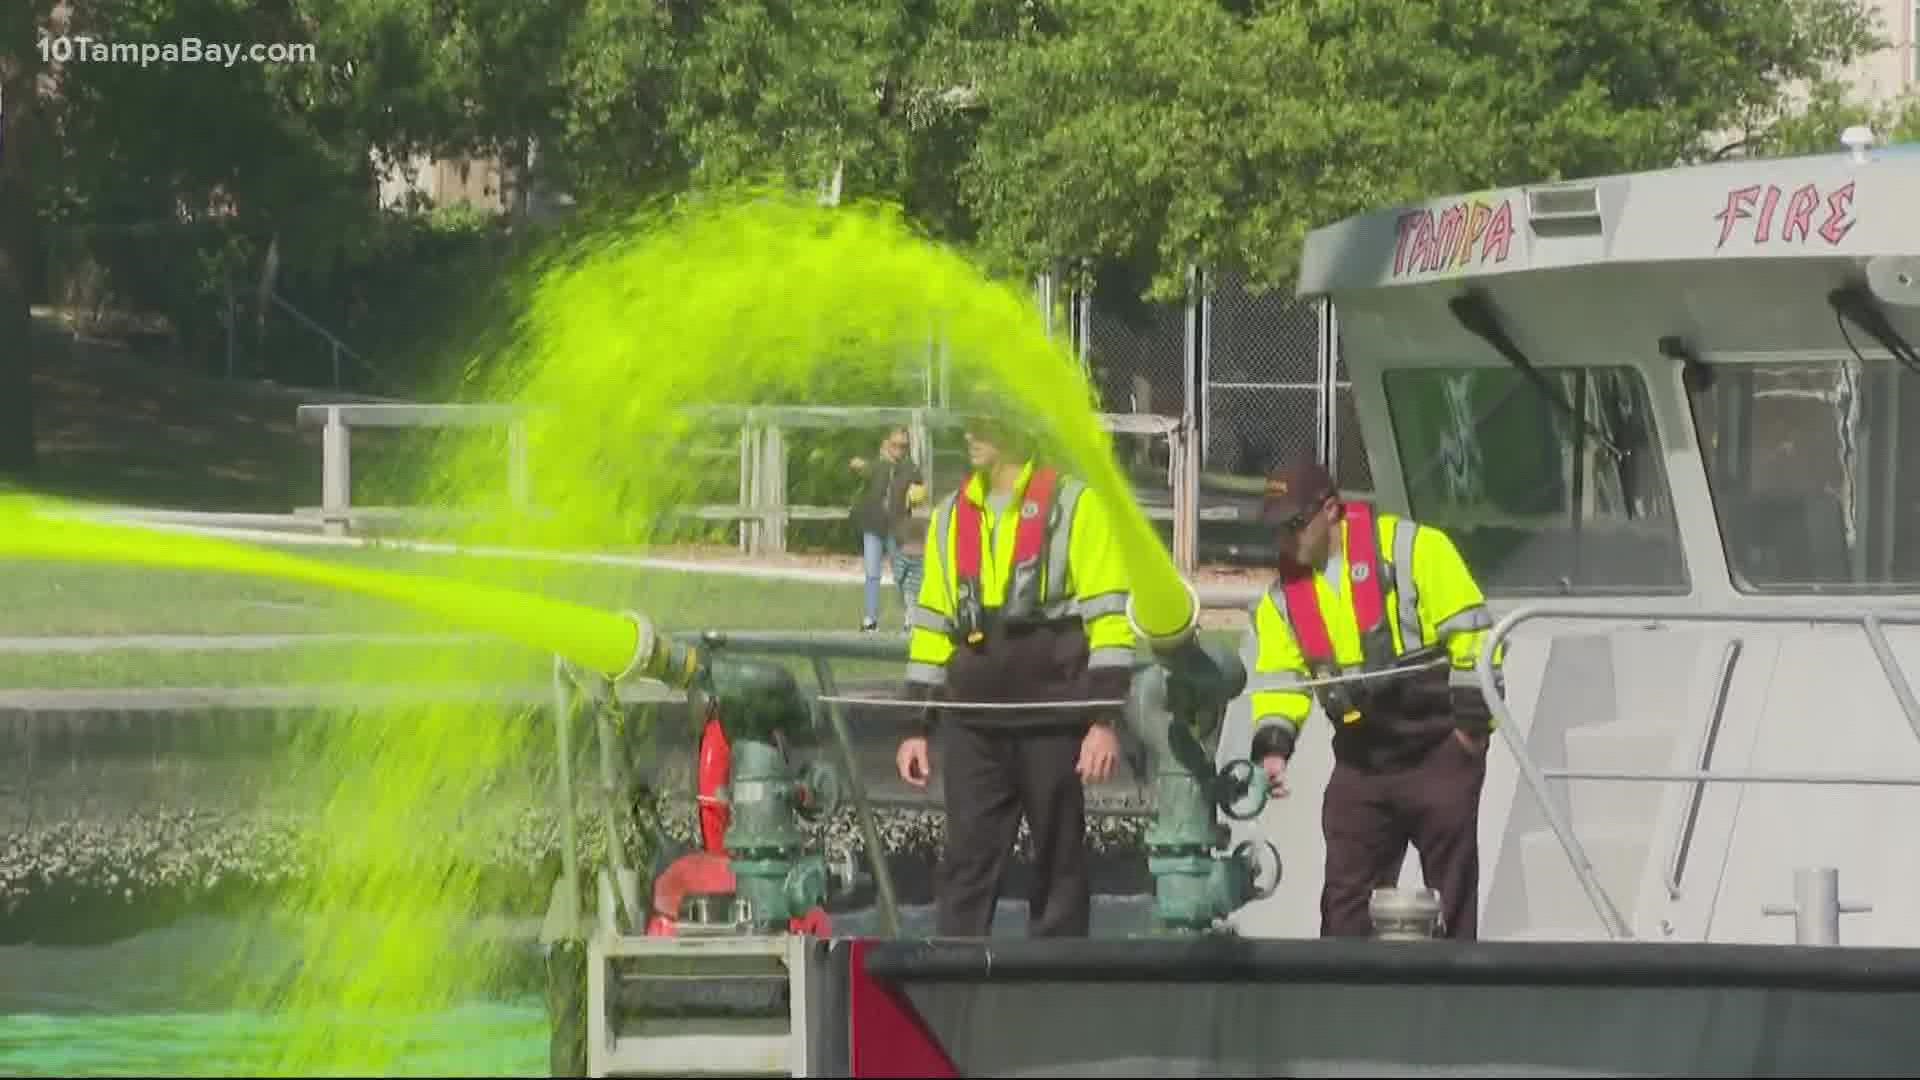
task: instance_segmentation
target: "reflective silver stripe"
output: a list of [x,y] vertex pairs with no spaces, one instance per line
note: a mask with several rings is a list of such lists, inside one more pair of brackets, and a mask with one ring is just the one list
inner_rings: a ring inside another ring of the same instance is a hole
[[[1293,628],[1285,601],[1282,586],[1277,580],[1267,591],[1263,599],[1272,606],[1280,620],[1291,632]],[[1256,601],[1252,614],[1257,620],[1257,611],[1260,601]]]
[[945,686],[947,681],[947,670],[944,666],[920,662],[909,662],[906,667],[906,682],[935,686]]
[[1449,672],[1448,683],[1450,688],[1476,688],[1480,685],[1476,672],[1471,669],[1452,668]]
[[1420,648],[1425,644],[1418,607],[1418,590],[1413,572],[1414,550],[1419,525],[1408,518],[1396,518],[1394,526],[1392,571],[1397,595],[1397,610],[1403,651],[1411,652]]
[[1437,628],[1438,634],[1443,640],[1455,634],[1486,630],[1491,629],[1494,623],[1491,614],[1484,606],[1476,605],[1451,616],[1439,624]]
[[954,629],[954,624],[952,619],[915,603],[909,608],[908,621],[910,626],[942,634],[950,634]]
[[1120,667],[1131,667],[1134,661],[1134,650],[1121,647],[1110,646],[1092,649],[1089,654],[1088,665],[1090,669],[1096,669]]
[[1283,671],[1276,672],[1258,672],[1249,676],[1246,685],[1246,690],[1253,693],[1292,690],[1303,681],[1298,673]]
[[952,525],[955,513],[955,504],[964,492],[958,492],[943,499],[936,516],[938,524],[935,530],[938,564],[942,570],[949,596],[949,606],[957,609],[957,581],[953,565],[949,559]]
[[[1070,545],[1078,502],[1085,490],[1085,485],[1075,478],[1063,477],[1056,493],[1048,524],[1051,533],[1046,551],[1043,604],[1051,605],[1072,596]],[[1095,617],[1082,611],[1084,617]]]
[[1110,615],[1125,615],[1130,594],[1124,591],[1115,591],[1084,599],[1078,602],[1078,612],[1084,618],[1089,620]]
[[1013,567],[1011,580],[1001,610],[1003,615],[1009,617],[1024,617],[1040,609],[1037,599],[1041,586],[1042,567],[1039,559],[1025,566],[1016,563]]

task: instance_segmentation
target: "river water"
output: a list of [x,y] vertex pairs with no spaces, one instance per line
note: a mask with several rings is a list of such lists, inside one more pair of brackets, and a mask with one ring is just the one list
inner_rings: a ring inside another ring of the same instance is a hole
[[[102,946],[0,946],[0,1075],[42,1077],[145,1076],[227,1076],[248,1074],[242,1051],[270,1044],[284,1033],[283,1022],[270,1015],[237,1011],[223,1002],[220,984],[209,973],[258,940],[240,920],[199,916]],[[435,1014],[342,1021],[387,1037],[405,1035],[410,1049],[396,1073],[417,1076],[539,1076],[547,1073],[547,1028],[542,998],[533,990],[514,997],[477,999]],[[1151,898],[1099,896],[1094,905],[1095,936],[1126,935],[1146,928]],[[994,931],[996,937],[1024,934],[1026,904],[1003,901]],[[835,932],[852,936],[875,931],[872,911],[837,915]],[[903,908],[903,929],[911,936],[931,933],[931,907]],[[273,961],[271,946],[260,951],[260,964]]]

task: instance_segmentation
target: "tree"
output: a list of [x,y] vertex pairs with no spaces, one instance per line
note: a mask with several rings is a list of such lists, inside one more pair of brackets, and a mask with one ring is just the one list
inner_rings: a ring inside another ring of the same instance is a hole
[[[63,216],[104,223],[175,220],[228,208],[235,241],[283,266],[324,267],[381,233],[370,158],[494,153],[587,200],[618,202],[753,176],[897,202],[935,237],[971,248],[997,269],[1020,276],[1065,257],[1138,266],[1160,294],[1179,291],[1189,261],[1244,267],[1267,284],[1286,280],[1307,229],[1363,209],[1446,191],[1670,164],[1706,155],[1705,132],[1745,129],[1782,146],[1796,129],[1778,113],[1784,90],[1854,56],[1874,39],[1854,0],[1576,0],[1536,6],[1454,0],[732,0],[73,0],[76,28],[144,40],[312,41],[320,52],[314,64],[210,66],[67,65],[57,94],[23,95],[48,116],[37,136],[31,111],[14,105],[39,61],[31,43],[53,0],[10,5],[0,47],[7,141],[0,186],[36,182]],[[19,311],[20,254],[38,246],[19,199],[0,201],[0,318]],[[0,362],[0,379],[21,379],[25,365]],[[24,410],[25,393],[0,393],[5,408]]]
[[50,27],[54,5],[44,2],[27,3],[15,1],[0,14],[0,473],[28,476],[35,470],[36,452],[32,398],[31,269],[38,261],[39,239],[34,209],[37,194],[35,170],[44,134],[42,65],[36,43]]
[[1834,152],[1840,149],[1839,137],[1848,127],[1868,126],[1880,143],[1920,140],[1920,95],[1910,94],[1898,100],[1877,106],[1853,99],[1843,85],[1826,80],[1811,87],[1804,102],[1797,107],[1747,129],[1741,137],[1725,147],[1724,152],[1750,155],[1785,156]]
[[982,92],[989,112],[963,184],[996,262],[1030,267],[1062,255],[1150,261],[1159,293],[1177,292],[1189,260],[1238,264],[1269,284],[1287,280],[1305,230],[1357,211],[1440,192],[1669,165],[1702,156],[1706,134],[1777,106],[1784,88],[1851,59],[1876,41],[1870,23],[1852,0],[1731,0],[1709,5],[1676,0],[1580,0],[1548,5],[1485,4],[1479,0],[1274,0],[1229,4],[1213,0],[1059,0],[1054,9],[1064,29],[1011,44]]

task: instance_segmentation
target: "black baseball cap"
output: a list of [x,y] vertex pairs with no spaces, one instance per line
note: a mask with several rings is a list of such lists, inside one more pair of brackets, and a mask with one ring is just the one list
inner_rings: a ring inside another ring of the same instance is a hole
[[1270,526],[1297,525],[1301,520],[1318,510],[1328,498],[1338,493],[1331,474],[1320,464],[1311,458],[1303,458],[1271,473],[1267,479],[1261,519]]

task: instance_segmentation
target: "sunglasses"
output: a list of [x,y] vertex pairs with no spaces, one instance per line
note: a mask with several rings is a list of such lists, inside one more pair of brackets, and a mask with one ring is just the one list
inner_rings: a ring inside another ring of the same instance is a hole
[[1325,507],[1327,501],[1323,500],[1318,506],[1300,511],[1293,515],[1276,523],[1275,527],[1277,531],[1283,534],[1289,534],[1296,533],[1304,529]]
[[1298,532],[1305,528],[1315,515],[1316,511],[1305,511],[1289,517],[1277,523],[1275,527],[1278,532],[1290,534]]

